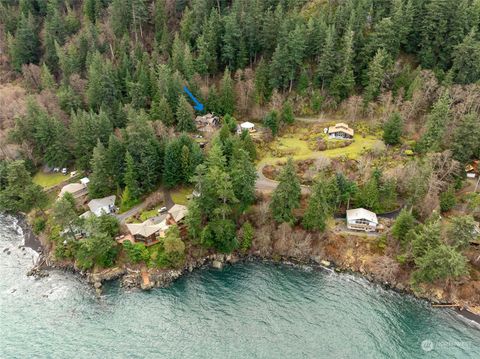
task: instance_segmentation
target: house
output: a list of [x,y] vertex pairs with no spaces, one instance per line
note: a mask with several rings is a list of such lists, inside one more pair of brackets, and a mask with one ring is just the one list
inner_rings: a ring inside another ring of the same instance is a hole
[[476,178],[479,174],[479,160],[476,160],[471,163],[465,166],[465,170],[466,172],[467,178]]
[[154,223],[150,220],[148,220],[139,224],[135,223],[126,225],[129,231],[135,242],[142,242],[147,246],[152,245],[158,243],[158,237],[164,237],[165,233],[168,228],[165,220],[157,224]]
[[187,207],[182,205],[176,204],[168,210],[168,215],[166,220],[169,225],[182,223],[182,222],[186,215],[188,211]]
[[251,133],[252,133],[256,132],[255,127],[256,126],[252,123],[247,121],[240,124],[238,132],[240,133],[245,130]]
[[104,214],[110,214],[115,212],[116,210],[115,203],[116,197],[117,196],[114,195],[110,196],[98,199],[93,199],[87,204],[90,210],[89,212],[93,214],[98,217],[99,217]]
[[376,214],[363,208],[358,208],[356,209],[347,210],[346,216],[347,218],[347,229],[358,230],[368,232],[375,232],[379,223]]
[[328,132],[329,138],[340,139],[349,139],[353,138],[354,134],[354,130],[350,128],[347,124],[343,123],[338,123],[334,126],[332,126],[328,128]]
[[58,196],[58,198],[62,198],[66,193],[69,193],[76,199],[80,198],[87,195],[88,193],[88,186],[82,183],[71,183],[66,185],[61,189],[61,190]]
[[195,119],[195,123],[198,131],[203,132],[213,132],[218,128],[220,124],[220,120],[218,116],[214,116],[212,113],[201,116],[197,116]]

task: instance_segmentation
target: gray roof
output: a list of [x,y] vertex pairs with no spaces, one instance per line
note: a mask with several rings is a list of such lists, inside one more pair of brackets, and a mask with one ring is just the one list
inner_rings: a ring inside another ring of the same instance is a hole
[[105,208],[107,208],[114,205],[115,203],[116,195],[106,197],[97,199],[93,199],[88,203],[88,207],[89,207],[91,212],[96,213],[101,210]]

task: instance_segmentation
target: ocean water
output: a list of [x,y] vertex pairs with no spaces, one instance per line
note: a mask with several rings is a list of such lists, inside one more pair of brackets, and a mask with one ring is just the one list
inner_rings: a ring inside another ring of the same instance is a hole
[[[96,298],[92,289],[74,275],[52,271],[49,277],[38,280],[24,276],[32,263],[33,251],[18,248],[23,239],[13,220],[0,216],[0,358],[228,358],[480,358],[480,328],[450,310],[432,309],[424,302],[383,289],[358,277],[299,267],[259,263],[239,264],[221,270],[199,270],[185,276],[166,289],[127,292],[114,283],[108,286],[100,299]],[[3,251],[10,248],[10,255]]]

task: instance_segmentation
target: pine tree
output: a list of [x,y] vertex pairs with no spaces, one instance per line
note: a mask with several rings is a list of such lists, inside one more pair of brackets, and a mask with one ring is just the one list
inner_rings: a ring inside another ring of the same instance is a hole
[[392,235],[398,240],[403,243],[407,240],[407,233],[415,228],[415,219],[410,211],[404,208],[400,213],[396,219],[394,224],[392,228]]
[[276,111],[272,109],[265,117],[263,121],[265,127],[269,128],[273,136],[276,136],[278,132],[279,128],[279,124],[278,115]]
[[290,158],[278,177],[279,184],[273,193],[270,205],[270,209],[276,222],[280,223],[284,222],[292,224],[294,223],[296,219],[293,211],[300,206],[301,189],[299,181],[295,171],[293,160]]
[[413,239],[412,246],[413,254],[415,259],[422,257],[430,251],[438,247],[441,243],[441,223],[439,218],[433,218],[428,220],[425,224],[421,226],[419,230],[415,235]]
[[194,121],[194,113],[193,109],[184,96],[182,95],[180,99],[176,113],[177,125],[177,130],[185,132],[192,132],[196,130],[196,127]]
[[89,106],[95,110],[99,110],[102,105],[106,105],[110,106],[116,102],[118,93],[117,89],[117,85],[114,78],[112,64],[108,61],[104,62],[103,58],[99,52],[95,52],[92,57],[88,70],[87,76],[88,82],[86,94],[87,96]]
[[466,163],[470,160],[476,158],[480,158],[480,141],[478,140],[480,137],[480,119],[478,115],[473,113],[464,116],[454,130],[452,138],[452,142],[450,146],[452,150],[454,158],[462,163]]
[[202,231],[202,212],[198,203],[194,198],[188,202],[188,211],[185,219],[185,223],[187,228],[189,237],[195,240],[199,239]]
[[13,68],[17,71],[21,71],[22,64],[37,63],[40,57],[40,40],[38,36],[38,32],[34,17],[30,14],[26,15],[22,14],[20,18],[14,38],[10,42],[10,55]]
[[293,123],[295,119],[292,105],[290,101],[285,101],[282,107],[281,117],[281,121],[287,124],[293,124]]
[[46,89],[53,90],[55,89],[57,84],[56,83],[54,78],[46,64],[44,62],[41,67],[41,85],[42,89]]
[[434,152],[440,150],[440,149],[446,129],[451,118],[450,107],[451,100],[450,100],[448,92],[445,92],[437,101],[433,106],[431,111],[427,118],[426,130],[419,142],[417,144],[417,149],[420,151],[430,151]]
[[322,50],[322,54],[319,61],[316,72],[317,77],[322,87],[329,86],[335,72],[337,63],[335,55],[335,30],[333,27],[329,27],[327,31],[325,43]]
[[174,118],[173,113],[168,103],[168,102],[164,96],[159,99],[154,99],[151,106],[150,115],[150,119],[153,121],[157,120],[161,120],[166,126],[172,126],[174,123]]
[[134,160],[131,154],[127,151],[125,158],[125,165],[124,182],[126,187],[125,192],[128,190],[129,197],[129,201],[135,201],[139,199],[141,193],[138,182],[138,175],[135,166]]
[[230,71],[226,68],[223,77],[221,81],[220,92],[220,97],[219,101],[222,115],[228,114],[233,116],[235,109],[235,95],[233,85],[233,81],[231,78]]
[[100,14],[101,6],[101,1],[99,0],[85,0],[83,4],[83,12],[85,16],[86,16],[91,23],[95,23]]
[[390,117],[384,125],[384,129],[383,138],[384,142],[389,145],[396,145],[401,142],[401,138],[403,131],[403,121],[399,113],[395,112]]
[[364,97],[364,104],[366,105],[370,102],[374,100],[380,95],[383,82],[389,65],[390,59],[388,55],[385,50],[381,49],[377,51],[375,56],[370,63],[368,68],[366,80],[367,80],[366,85]]
[[480,80],[480,40],[476,40],[477,35],[474,27],[471,32],[465,37],[462,43],[456,46],[453,55],[453,64],[451,70],[454,75],[454,79],[456,83],[463,84],[474,83]]
[[246,210],[255,200],[255,184],[257,176],[256,169],[249,155],[249,153],[239,146],[234,149],[231,164],[231,176],[234,194],[239,201],[240,209],[242,211]]
[[112,180],[109,172],[106,149],[102,143],[98,141],[96,146],[93,151],[93,154],[91,162],[92,173],[90,177],[89,190],[89,196],[92,198],[99,198],[104,197],[111,193],[113,189]]
[[340,65],[340,72],[334,76],[330,89],[331,95],[340,100],[347,98],[353,91],[355,84],[355,78],[353,70],[354,44],[354,33],[349,28],[345,33],[342,41],[343,45],[340,54],[341,58]]
[[305,212],[302,223],[303,227],[308,230],[324,231],[326,227],[326,221],[332,214],[335,208],[335,203],[332,203],[331,198],[331,187],[334,182],[329,181],[325,178],[321,178],[314,183],[306,212]]
[[125,163],[125,147],[118,137],[113,134],[111,134],[109,138],[107,151],[106,152],[106,160],[108,168],[108,172],[113,180],[113,185],[117,186],[118,188],[124,186],[123,178]]

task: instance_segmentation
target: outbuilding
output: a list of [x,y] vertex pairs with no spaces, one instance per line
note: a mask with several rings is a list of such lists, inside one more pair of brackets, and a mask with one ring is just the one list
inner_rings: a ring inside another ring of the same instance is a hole
[[375,232],[379,223],[377,217],[375,213],[370,211],[363,208],[358,208],[356,209],[347,210],[346,216],[347,218],[347,228],[352,230],[356,230],[368,232]]
[[240,124],[240,132],[244,131],[244,130],[249,132],[252,133],[256,131],[255,128],[255,124],[247,121]]

